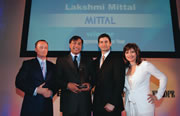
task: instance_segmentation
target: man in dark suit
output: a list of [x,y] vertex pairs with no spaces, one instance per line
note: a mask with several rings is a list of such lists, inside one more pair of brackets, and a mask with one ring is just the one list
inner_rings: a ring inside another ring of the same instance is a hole
[[73,36],[69,41],[70,54],[66,56],[58,58],[56,64],[57,80],[56,78],[57,86],[61,89],[60,100],[60,110],[63,114],[63,116],[90,116],[91,112],[91,106],[92,106],[90,90],[92,85],[91,86],[93,76],[92,65],[91,60],[87,57],[80,53],[82,49],[83,43],[83,39],[79,36]]
[[22,66],[18,73],[16,77],[16,82],[15,80],[16,87],[23,91],[25,93],[21,111],[21,116],[53,116],[53,110],[52,97],[54,92],[55,94],[54,80],[55,75],[54,77],[55,69],[55,65],[46,59],[46,58],[48,51],[48,43],[44,40],[40,40],[36,42],[35,46],[35,50],[37,54],[37,57],[34,59],[28,60],[23,62]]
[[95,60],[96,70],[96,76],[95,87],[93,105],[94,115],[92,116],[121,116],[121,112],[124,108],[123,105],[122,94],[124,86],[125,75],[123,74],[125,73],[124,66],[122,60],[122,58],[110,52],[111,43],[111,39],[109,35],[107,34],[101,34],[98,38],[98,45],[101,51],[101,56],[100,56]]

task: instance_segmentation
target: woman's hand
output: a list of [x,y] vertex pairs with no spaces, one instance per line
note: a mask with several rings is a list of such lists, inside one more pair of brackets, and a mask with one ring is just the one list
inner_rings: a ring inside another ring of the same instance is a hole
[[157,98],[157,97],[151,94],[148,94],[148,96],[149,96],[147,100],[148,100],[148,102],[152,104],[156,102],[155,101],[159,100]]

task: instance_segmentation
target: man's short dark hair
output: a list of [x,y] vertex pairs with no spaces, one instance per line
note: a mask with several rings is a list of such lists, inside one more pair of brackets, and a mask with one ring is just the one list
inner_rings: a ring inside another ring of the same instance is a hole
[[100,39],[100,38],[107,37],[109,40],[111,44],[111,39],[109,35],[105,33],[104,33],[102,34],[98,37],[98,44]]
[[77,41],[79,38],[81,41],[83,46],[83,39],[79,36],[76,35],[70,38],[72,39],[69,40],[69,44],[73,41]]
[[37,46],[38,42],[40,42],[40,41],[44,42],[48,44],[49,43],[45,40],[38,40],[35,44],[35,49]]

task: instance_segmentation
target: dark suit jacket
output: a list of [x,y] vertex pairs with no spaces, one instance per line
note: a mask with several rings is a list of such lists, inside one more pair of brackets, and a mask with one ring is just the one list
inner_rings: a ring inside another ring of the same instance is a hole
[[86,57],[81,54],[80,64],[78,72],[77,69],[76,69],[72,59],[72,57],[70,54],[67,56],[58,58],[56,63],[57,73],[56,81],[58,86],[61,90],[60,101],[60,111],[64,112],[73,113],[77,112],[78,108],[81,111],[88,112],[92,109],[91,108],[92,105],[90,91],[82,92],[76,94],[67,89],[67,86],[68,82],[71,82],[79,84],[86,82],[90,83],[91,85],[91,80],[93,77],[92,64],[90,59]]
[[100,56],[95,60],[96,72],[95,90],[94,95],[93,107],[94,111],[100,112],[104,112],[104,106],[108,103],[115,105],[115,111],[117,110],[121,111],[124,109],[123,104],[122,96],[121,95],[123,91],[124,86],[125,74],[124,76],[125,71],[123,63],[121,57],[113,55],[111,52],[109,54],[102,65],[100,69],[99,67],[100,63]]
[[38,94],[35,96],[33,96],[36,86],[37,87],[43,83],[47,83],[43,86],[46,88],[48,88],[55,92],[54,81],[55,69],[55,65],[52,63],[48,61],[46,62],[47,66],[47,71],[45,80],[44,80],[40,65],[37,58],[34,59],[28,60],[23,62],[22,66],[18,73],[16,77],[16,81],[15,83],[17,88],[18,88],[24,92],[25,93],[21,111],[21,116],[40,116],[40,112],[45,111],[47,111],[47,116],[51,116],[53,115],[53,111],[52,98],[44,98],[42,95]]

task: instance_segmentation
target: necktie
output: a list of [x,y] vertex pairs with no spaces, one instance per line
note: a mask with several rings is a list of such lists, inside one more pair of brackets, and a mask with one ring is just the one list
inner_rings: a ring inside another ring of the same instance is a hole
[[41,63],[41,67],[44,79],[45,79],[46,74],[45,63],[43,60]]
[[105,59],[105,57],[106,56],[102,55],[100,66],[100,69]]
[[73,61],[75,66],[77,69],[78,71],[78,65],[77,60],[77,56],[74,56],[74,61]]

